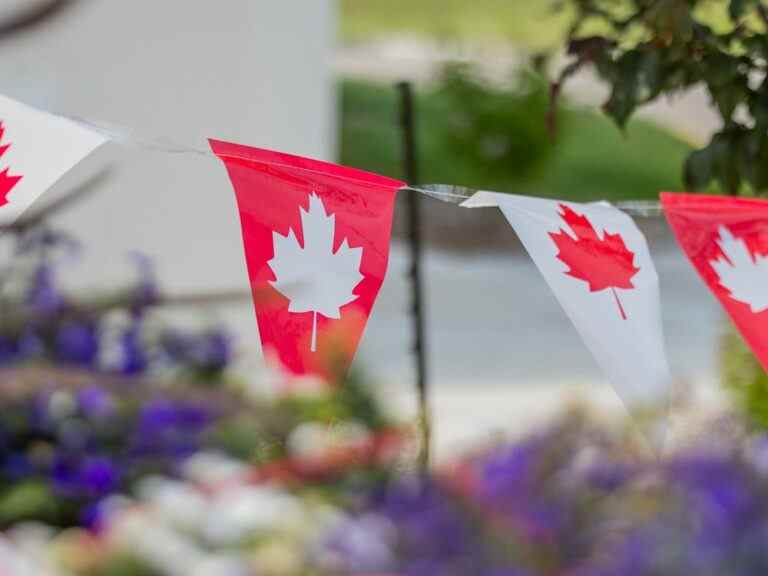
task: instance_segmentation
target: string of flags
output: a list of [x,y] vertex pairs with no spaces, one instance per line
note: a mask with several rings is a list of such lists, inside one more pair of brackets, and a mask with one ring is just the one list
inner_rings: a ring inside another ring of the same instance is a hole
[[[503,213],[587,346],[624,402],[631,408],[667,403],[672,380],[665,350],[661,318],[659,279],[645,238],[628,213],[647,215],[663,210],[682,250],[736,325],[764,367],[768,370],[768,200],[662,193],[660,203],[579,203],[464,189],[443,185],[414,188],[399,180],[322,161],[210,139],[210,152],[174,146],[172,151],[214,155],[223,162],[235,192],[240,218],[245,255],[263,352],[292,376],[313,375],[327,379],[345,372],[352,360],[386,274],[395,201],[398,191],[410,190],[454,203],[463,208],[497,208]],[[10,223],[72,167],[113,137],[108,130],[36,110],[0,95],[0,223]]]

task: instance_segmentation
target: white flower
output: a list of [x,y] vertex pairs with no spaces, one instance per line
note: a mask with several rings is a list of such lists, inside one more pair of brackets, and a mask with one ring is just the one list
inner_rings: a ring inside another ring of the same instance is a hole
[[0,575],[5,576],[65,576],[55,568],[49,556],[49,547],[54,533],[52,529],[38,524],[22,524],[8,531],[7,538],[0,537]]
[[247,467],[242,463],[224,454],[213,452],[200,452],[187,459],[183,467],[183,473],[186,478],[193,482],[213,487],[233,481],[245,474]]
[[186,531],[193,531],[198,530],[199,526],[207,522],[209,514],[209,505],[204,496],[190,484],[177,481],[158,478],[152,478],[141,481],[138,492],[143,503],[149,506],[167,522],[172,525]]
[[302,518],[304,513],[300,502],[291,495],[270,487],[248,487],[233,487],[215,495],[212,500],[205,532],[207,539],[212,543],[220,545],[234,544],[238,543],[251,534],[275,530],[295,522]]
[[201,560],[192,570],[188,576],[250,576],[251,572],[245,560],[233,555],[211,555]]
[[295,457],[305,459],[322,458],[330,452],[341,449],[346,449],[365,446],[370,440],[370,433],[367,427],[357,421],[347,421],[329,425],[317,422],[306,422],[296,427],[288,438],[287,444],[289,453]]
[[345,517],[314,546],[314,555],[316,563],[324,569],[332,573],[339,572],[365,573],[384,572],[391,568],[395,561],[394,549],[396,538],[396,529],[388,519],[370,514],[357,518]]

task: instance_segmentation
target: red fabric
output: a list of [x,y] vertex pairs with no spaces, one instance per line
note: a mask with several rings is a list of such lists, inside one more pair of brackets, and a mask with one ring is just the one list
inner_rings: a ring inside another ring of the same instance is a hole
[[[9,203],[8,196],[9,194],[22,178],[22,176],[10,174],[10,168],[6,167],[0,173],[0,207]],[[0,159],[11,146],[11,143],[4,143],[3,140],[5,130],[3,122],[0,120]]]
[[[712,263],[717,260],[729,261],[718,243],[721,236],[720,230],[723,226],[738,240],[745,244],[753,260],[768,255],[768,201],[755,199],[675,193],[661,193],[661,201],[668,221],[675,234],[677,241],[704,281],[723,306],[765,369],[768,370],[768,310],[757,313],[746,303],[735,300],[730,290],[724,287]],[[768,284],[763,288],[768,292]]]
[[[329,380],[344,374],[352,360],[387,269],[394,203],[397,190],[406,185],[400,181],[329,163],[211,139],[211,148],[224,162],[235,190],[239,209],[247,264],[264,354],[269,359],[277,358],[291,375],[315,375]],[[304,245],[300,208],[308,211],[310,194],[319,196],[327,212],[335,216],[334,252],[346,241],[351,248],[363,247],[360,268],[363,279],[353,290],[356,299],[340,308],[340,320],[317,315],[317,352],[309,349],[315,314],[289,312],[289,300],[269,283],[277,278],[268,263],[274,256],[273,232],[286,236],[292,230],[300,244]]]

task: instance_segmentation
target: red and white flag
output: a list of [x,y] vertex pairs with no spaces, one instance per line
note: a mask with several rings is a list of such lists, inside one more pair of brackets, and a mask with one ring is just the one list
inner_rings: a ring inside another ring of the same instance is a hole
[[768,370],[768,201],[764,200],[676,193],[662,193],[661,200],[668,220],[681,247],[704,281],[726,310],[765,369]]
[[34,109],[4,96],[0,95],[0,224],[6,224],[14,221],[40,196],[67,172],[107,140],[105,136],[70,120]]
[[293,375],[313,375],[331,379],[344,374],[353,357],[387,270],[395,194],[405,183],[377,175],[320,161],[220,141],[210,140],[212,149],[225,163],[235,190],[239,209],[247,263],[263,349],[268,359],[275,358]]
[[665,351],[662,328],[658,277],[644,237],[630,217],[606,203],[582,204],[480,191],[464,203],[465,207],[498,206],[512,226],[579,333],[623,401],[632,408],[663,405],[669,394],[671,378]]

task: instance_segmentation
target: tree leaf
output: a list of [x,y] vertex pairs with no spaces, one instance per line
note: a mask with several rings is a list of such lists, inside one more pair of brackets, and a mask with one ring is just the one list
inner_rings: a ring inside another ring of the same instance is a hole
[[684,181],[686,188],[692,191],[699,191],[707,188],[713,177],[713,155],[711,147],[708,146],[700,150],[697,150],[689,154],[685,162],[684,169]]
[[729,15],[733,21],[740,21],[746,14],[748,10],[760,0],[730,0],[728,8]]
[[638,81],[643,60],[642,54],[638,51],[631,51],[622,55],[616,63],[616,76],[609,99],[603,106],[603,110],[623,129],[630,118],[640,103],[641,98]]
[[741,184],[742,176],[740,170],[741,142],[739,132],[721,132],[714,137],[712,150],[713,154],[713,158],[714,174],[723,190],[729,194],[734,195],[738,194]]

